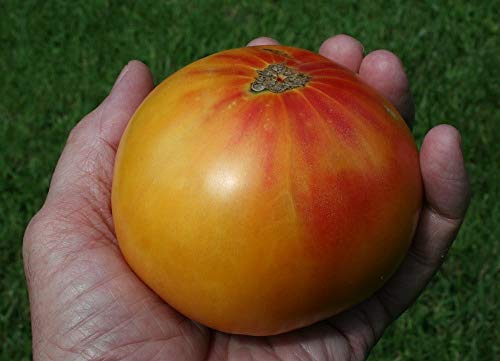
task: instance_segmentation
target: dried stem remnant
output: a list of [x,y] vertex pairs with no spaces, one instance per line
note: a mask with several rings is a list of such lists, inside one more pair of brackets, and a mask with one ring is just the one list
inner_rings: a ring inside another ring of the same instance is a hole
[[251,85],[251,90],[255,92],[260,92],[266,90],[276,93],[280,93],[292,89],[306,85],[310,78],[309,76],[291,69],[282,63],[277,64],[272,64],[262,70],[257,71],[258,75],[255,80]]

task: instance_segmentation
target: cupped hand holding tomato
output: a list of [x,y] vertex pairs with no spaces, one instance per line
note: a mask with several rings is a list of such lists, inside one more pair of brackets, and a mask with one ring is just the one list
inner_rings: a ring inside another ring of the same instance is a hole
[[[468,204],[468,186],[458,132],[450,126],[439,126],[431,130],[424,140],[420,154],[421,171],[425,190],[425,202],[411,247],[405,259],[391,279],[368,300],[332,318],[302,329],[277,336],[257,338],[220,333],[199,325],[176,312],[140,281],[123,260],[116,241],[110,201],[113,165],[117,146],[131,115],[153,87],[151,75],[143,63],[131,62],[121,73],[110,94],[100,106],[80,122],[72,132],[56,169],[45,204],[31,222],[25,234],[24,255],[31,305],[34,359],[122,358],[139,359],[263,359],[286,358],[363,359],[389,324],[413,302],[439,267],[459,228]],[[348,36],[339,35],[324,42],[320,49],[321,54],[358,73],[361,78],[390,100],[408,122],[412,122],[413,110],[407,82],[400,61],[390,51],[376,51],[364,57],[361,44]],[[260,37],[248,45],[273,45],[275,40]]]

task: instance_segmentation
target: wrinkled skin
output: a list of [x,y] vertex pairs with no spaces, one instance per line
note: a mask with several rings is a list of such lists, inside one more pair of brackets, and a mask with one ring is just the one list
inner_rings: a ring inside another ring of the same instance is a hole
[[[30,223],[25,234],[23,252],[31,305],[34,360],[221,360],[363,360],[389,325],[414,302],[441,264],[459,229],[468,205],[469,191],[458,131],[451,126],[441,125],[430,130],[424,140],[420,153],[421,168],[425,191],[425,202],[417,230],[409,253],[396,273],[383,288],[363,303],[339,315],[309,327],[278,336],[257,338],[219,333],[197,324],[177,313],[139,280],[126,264],[117,245],[111,216],[110,193],[115,152],[123,131],[133,112],[153,87],[152,77],[147,67],[138,61],[132,61],[123,70],[109,95],[99,107],[80,121],[71,133],[53,176],[46,202]],[[408,123],[413,123],[413,105],[406,77],[399,59],[387,50],[377,50],[364,57],[362,44],[347,35],[339,35],[326,40],[319,49],[321,54],[359,73],[361,77],[393,102]],[[257,38],[248,45],[268,45],[278,43],[271,38]]]

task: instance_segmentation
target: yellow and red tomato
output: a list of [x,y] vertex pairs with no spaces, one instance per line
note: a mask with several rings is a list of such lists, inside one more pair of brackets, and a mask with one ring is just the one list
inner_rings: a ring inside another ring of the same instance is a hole
[[190,64],[169,77],[152,92],[135,113],[122,138],[116,158],[112,195],[112,210],[119,245],[125,258],[136,274],[171,306],[192,319],[218,330],[253,335],[270,335],[305,326],[338,313],[361,301],[379,288],[396,269],[409,247],[421,204],[422,188],[417,148],[406,124],[391,104],[349,70],[317,54],[301,49],[282,46],[260,46],[223,51]]

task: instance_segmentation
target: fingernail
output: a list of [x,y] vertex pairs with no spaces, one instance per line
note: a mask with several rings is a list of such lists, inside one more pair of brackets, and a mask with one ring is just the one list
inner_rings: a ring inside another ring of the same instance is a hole
[[127,64],[121,71],[113,86],[113,89],[117,86],[124,77],[128,71],[128,66],[129,68],[128,62]]

